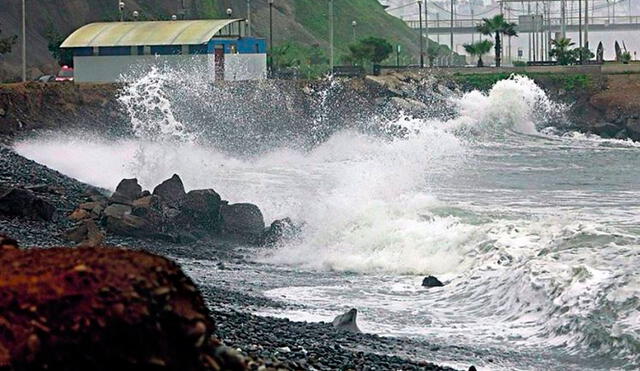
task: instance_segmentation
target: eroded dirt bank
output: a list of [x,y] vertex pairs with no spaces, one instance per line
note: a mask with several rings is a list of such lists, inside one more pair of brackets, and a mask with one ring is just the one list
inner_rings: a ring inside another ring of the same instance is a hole
[[[188,120],[197,118],[204,133],[214,133],[208,140],[223,147],[260,149],[265,146],[296,143],[302,146],[313,145],[339,128],[360,126],[370,129],[371,117],[390,118],[400,111],[418,116],[442,115],[438,101],[447,98],[448,89],[462,91],[483,87],[453,79],[404,72],[375,77],[334,81],[273,81],[228,83],[212,85],[209,92],[194,91],[188,98],[194,102],[188,105],[188,112],[182,113]],[[27,135],[35,131],[93,131],[100,134],[127,135],[131,131],[129,115],[117,100],[122,88],[115,84],[45,84],[33,83],[0,85],[0,136],[6,142],[17,136]],[[605,75],[584,78],[585,84],[575,84],[572,80],[581,81],[581,75],[569,80],[549,74],[531,77],[555,100],[570,105],[568,115],[569,129],[593,133],[608,137],[640,139],[640,74]]]

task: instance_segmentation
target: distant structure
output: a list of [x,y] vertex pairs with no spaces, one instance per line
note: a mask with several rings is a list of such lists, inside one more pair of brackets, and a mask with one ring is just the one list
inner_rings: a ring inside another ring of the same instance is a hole
[[74,82],[123,82],[154,66],[186,68],[191,73],[196,73],[205,81],[225,80],[248,80],[265,79],[267,75],[266,43],[265,39],[246,36],[246,22],[242,19],[221,19],[217,20],[185,20],[130,22],[105,22],[88,24],[73,32],[60,47],[74,50]]

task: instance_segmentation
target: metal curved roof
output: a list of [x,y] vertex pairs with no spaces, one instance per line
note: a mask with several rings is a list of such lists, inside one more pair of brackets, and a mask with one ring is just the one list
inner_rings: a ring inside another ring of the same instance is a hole
[[94,47],[133,46],[168,45],[194,45],[207,43],[212,37],[229,24],[240,21],[239,19],[220,19],[216,20],[196,20],[162,21],[118,22],[104,22],[88,24],[74,31],[62,44],[61,48]]

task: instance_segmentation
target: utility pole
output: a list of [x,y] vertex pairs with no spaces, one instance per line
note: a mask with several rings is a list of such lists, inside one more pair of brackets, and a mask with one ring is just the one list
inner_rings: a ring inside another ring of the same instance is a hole
[[420,54],[420,68],[424,68],[424,59],[423,36],[422,15],[422,0],[417,0],[417,2],[419,9],[419,32]]
[[561,0],[560,7],[562,8],[560,9],[561,15],[561,32],[562,38],[566,38],[566,0]]
[[333,74],[334,64],[334,27],[333,0],[329,0],[329,24],[330,52],[330,73]]
[[274,66],[275,60],[273,52],[273,10],[274,0],[269,0],[269,54],[270,58],[269,69],[270,78],[274,78],[275,64]]
[[425,25],[426,41],[426,45],[425,54],[427,58],[427,62],[429,59],[429,34],[428,13],[428,0],[425,0],[424,9]]
[[22,82],[26,82],[27,79],[26,74],[26,0],[22,0],[22,51],[21,49],[22,55]]
[[[578,7],[579,18],[578,16],[579,22],[579,46],[581,50],[583,46],[583,42],[582,23],[582,0],[578,0],[579,9]],[[580,62],[581,64],[583,59],[582,57],[582,53],[580,53]]]
[[588,30],[589,26],[589,17],[588,4],[588,0],[585,0],[585,26],[584,45],[587,49],[589,46]]
[[449,65],[451,66],[453,65],[454,47],[454,33],[453,33],[455,9],[454,8],[454,1],[456,0],[450,0],[450,56]]
[[[471,1],[470,6],[471,21],[472,27],[474,24],[474,11],[473,4]],[[472,31],[472,35],[471,33],[472,39],[472,44],[475,43],[475,32]]]
[[246,0],[247,14],[247,36],[251,36],[252,34],[251,29],[252,25],[251,18],[251,0]]
[[[528,35],[528,60],[530,61],[534,60],[532,58],[532,37],[531,30],[529,30]],[[529,1],[527,4],[528,9],[527,12],[528,17],[532,20],[531,24],[533,27],[533,18],[531,15],[531,4]]]

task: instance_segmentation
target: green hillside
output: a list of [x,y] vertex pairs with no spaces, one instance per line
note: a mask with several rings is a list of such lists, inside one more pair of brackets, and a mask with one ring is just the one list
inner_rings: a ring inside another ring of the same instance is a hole
[[[47,48],[46,30],[53,28],[61,34],[66,35],[82,25],[95,21],[116,20],[118,16],[116,1],[91,0],[27,2],[27,53],[30,75],[53,72],[56,66]],[[404,63],[415,63],[418,59],[418,35],[400,20],[387,14],[377,0],[334,0],[336,62],[347,52],[353,37],[352,20],[357,22],[356,34],[358,38],[373,36],[384,38],[394,45],[402,45]],[[274,42],[276,46],[291,43],[302,53],[313,47],[327,55],[329,45],[328,0],[275,0],[274,13]],[[186,17],[193,19],[226,17],[226,8],[232,8],[234,17],[244,18],[247,12],[245,0],[124,0],[126,4],[126,14],[129,19],[134,10],[140,11],[140,19],[169,19],[172,14],[178,14],[182,3],[187,7]],[[8,7],[0,13],[0,27],[5,35],[20,34],[20,1],[8,0]],[[254,31],[257,36],[268,37],[269,11],[268,0],[251,0]],[[13,52],[0,58],[0,79],[16,78],[19,70],[20,51],[17,45]]]

